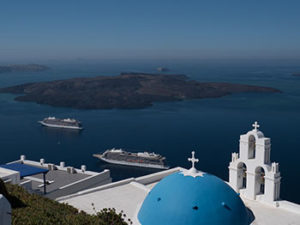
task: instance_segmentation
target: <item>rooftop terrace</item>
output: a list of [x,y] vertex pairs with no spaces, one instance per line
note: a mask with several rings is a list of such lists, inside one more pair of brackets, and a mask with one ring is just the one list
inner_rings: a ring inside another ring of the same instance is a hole
[[[90,189],[73,194],[69,196],[66,196],[56,199],[60,202],[66,203],[86,212],[91,214],[95,213],[92,206],[93,202],[97,212],[103,208],[115,208],[119,213],[122,209],[127,216],[127,217],[132,219],[134,225],[140,225],[136,218],[137,213],[149,191],[162,179],[172,173],[182,170],[183,168],[178,167],[172,169],[144,176],[136,178],[131,178]],[[300,205],[295,204],[287,201],[278,201],[278,206],[268,205],[262,202],[250,200],[242,198],[245,204],[254,215],[254,219],[250,225],[300,225]]]
[[[40,159],[39,163],[36,161],[26,160],[25,156],[22,155],[20,159],[16,161],[8,163],[3,166],[9,168],[9,171],[13,169],[14,165],[23,165],[23,167],[34,168],[31,170],[41,171],[45,172],[46,190],[45,196],[54,199],[63,196],[72,194],[77,192],[83,190],[110,183],[111,181],[110,172],[109,170],[105,170],[101,172],[97,172],[87,171],[85,165],[82,165],[80,169],[75,168],[70,166],[65,166],[65,162],[61,162],[59,166],[51,163],[45,163],[45,159]],[[44,194],[44,178],[42,173],[31,173],[25,175],[27,176],[22,175],[23,171],[17,171],[19,178],[17,183],[19,184],[29,191],[40,194]],[[2,168],[0,169],[6,170],[6,168]]]

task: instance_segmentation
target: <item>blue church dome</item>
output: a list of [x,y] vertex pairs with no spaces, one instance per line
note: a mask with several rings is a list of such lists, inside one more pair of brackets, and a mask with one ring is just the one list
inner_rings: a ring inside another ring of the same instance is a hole
[[[202,173],[197,171],[198,175],[194,176],[185,174],[185,172],[178,172],[168,176],[161,180],[149,193],[142,205],[138,214],[138,220],[143,225],[249,225],[246,207],[236,192],[232,188],[219,178],[213,175]],[[193,170],[186,170],[188,174],[189,171],[195,172],[197,170]]]

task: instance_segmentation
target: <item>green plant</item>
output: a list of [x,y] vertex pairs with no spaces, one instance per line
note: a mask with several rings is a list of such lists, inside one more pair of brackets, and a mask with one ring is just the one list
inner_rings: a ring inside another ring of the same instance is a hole
[[59,203],[55,201],[36,194],[31,194],[18,185],[7,184],[5,185],[0,180],[0,194],[3,194],[10,202],[12,206],[12,224],[15,225],[126,225],[126,223],[122,213],[117,213],[115,209],[104,209],[98,212],[94,215],[90,215],[82,211],[79,212],[76,208],[66,204]]

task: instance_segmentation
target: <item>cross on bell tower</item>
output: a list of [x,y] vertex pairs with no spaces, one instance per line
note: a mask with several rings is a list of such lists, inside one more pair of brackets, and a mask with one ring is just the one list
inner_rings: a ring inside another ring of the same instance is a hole
[[192,151],[192,158],[188,158],[188,161],[192,162],[192,168],[190,169],[195,169],[195,163],[199,162],[199,159],[195,158],[195,151]]
[[260,126],[256,120],[255,122],[252,126],[254,127],[254,131],[257,131]]

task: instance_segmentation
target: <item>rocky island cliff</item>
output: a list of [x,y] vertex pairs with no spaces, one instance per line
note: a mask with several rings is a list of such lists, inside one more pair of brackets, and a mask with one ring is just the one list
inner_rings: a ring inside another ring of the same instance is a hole
[[208,82],[201,82],[190,80],[187,76],[183,75],[150,74],[142,73],[122,73],[117,76],[100,76],[89,78],[74,78],[66,80],[60,80],[48,82],[30,83],[0,89],[0,92],[5,93],[24,94],[15,98],[18,101],[27,101],[61,107],[69,107],[81,109],[108,109],[117,108],[124,109],[149,107],[155,102],[177,101],[187,99],[216,98],[235,93],[248,92],[281,92],[275,88],[239,84]]

